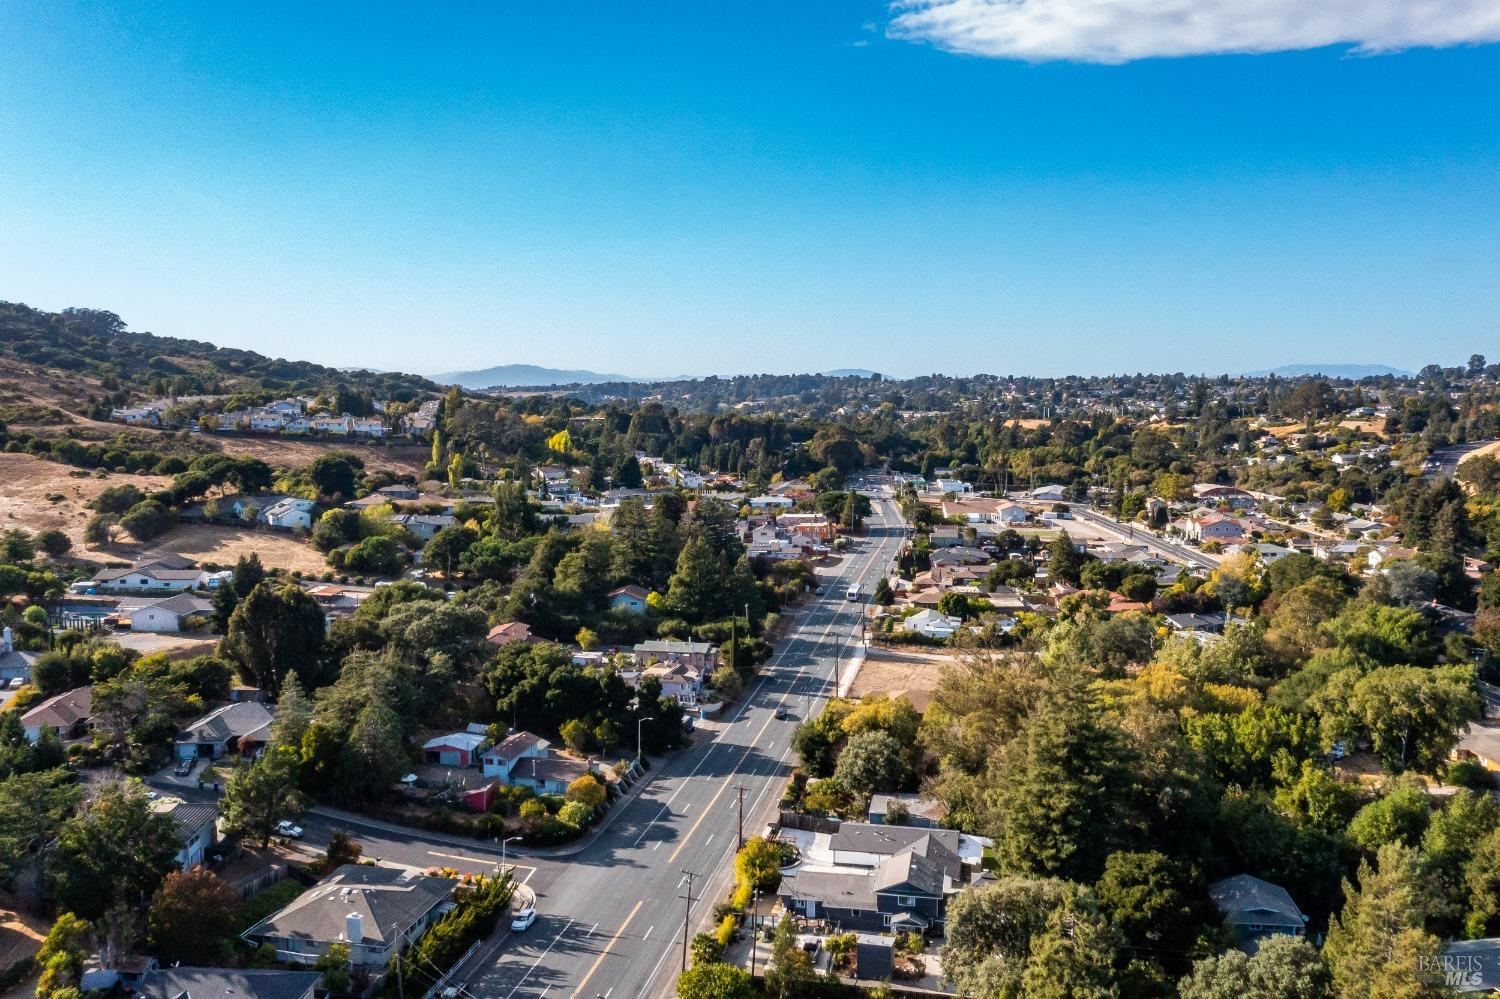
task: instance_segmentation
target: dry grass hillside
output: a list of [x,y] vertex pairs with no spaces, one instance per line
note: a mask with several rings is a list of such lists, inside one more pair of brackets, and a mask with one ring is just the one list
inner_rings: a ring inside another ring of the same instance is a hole
[[0,528],[20,527],[35,532],[47,529],[63,530],[73,540],[76,554],[86,554],[82,549],[83,529],[92,513],[88,505],[103,490],[115,485],[132,484],[146,493],[170,486],[170,477],[111,473],[101,478],[91,472],[24,454],[0,452]]

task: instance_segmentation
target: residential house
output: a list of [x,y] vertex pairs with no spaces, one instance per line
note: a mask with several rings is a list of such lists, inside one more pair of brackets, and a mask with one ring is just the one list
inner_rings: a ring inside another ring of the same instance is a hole
[[1245,522],[1236,517],[1216,512],[1196,512],[1177,525],[1185,536],[1199,542],[1215,541],[1224,542],[1236,542],[1248,538],[1250,532]]
[[285,414],[278,412],[261,409],[252,411],[249,418],[249,427],[252,432],[267,433],[279,433],[287,418]]
[[653,639],[636,645],[631,651],[637,666],[644,667],[652,663],[681,664],[698,668],[707,673],[719,666],[719,652],[715,645],[706,642]]
[[1324,561],[1340,561],[1349,559],[1355,556],[1362,547],[1362,543],[1354,540],[1332,541],[1325,539],[1319,539],[1313,543],[1312,553],[1314,557]]
[[959,546],[964,544],[966,537],[966,528],[955,525],[936,525],[931,530],[929,537],[929,545],[933,548],[946,548]]
[[789,510],[795,505],[795,501],[792,497],[784,496],[764,495],[750,498],[749,503],[752,509],[761,510],[776,509]]
[[176,556],[157,556],[126,568],[105,568],[96,573],[93,579],[94,587],[103,592],[179,592],[197,587],[203,579],[203,573],[194,563]]
[[398,868],[349,864],[341,866],[301,896],[246,931],[242,937],[254,946],[272,945],[278,961],[295,964],[314,964],[334,943],[348,944],[352,966],[377,974],[389,964],[393,953],[404,951],[453,907],[452,894],[457,882]]
[[1247,491],[1236,486],[1207,483],[1199,483],[1192,486],[1193,498],[1199,503],[1210,506],[1226,505],[1236,510],[1253,509],[1257,504],[1255,497]]
[[449,514],[398,514],[392,518],[392,522],[405,529],[416,539],[424,543],[429,540],[439,531],[457,523],[456,518]]
[[187,592],[181,592],[170,597],[150,600],[128,599],[120,601],[119,613],[128,615],[132,632],[179,633],[188,619],[196,616],[205,618],[213,613],[213,606],[211,601]]
[[944,640],[952,637],[962,626],[961,618],[944,615],[934,609],[921,610],[901,621],[900,626],[903,630],[919,634],[932,639]]
[[252,755],[264,747],[269,738],[270,727],[274,717],[273,713],[262,701],[244,700],[230,703],[215,709],[186,725],[175,737],[175,755],[180,759],[216,759],[230,752],[247,752]]
[[935,568],[940,566],[963,565],[985,566],[993,561],[990,555],[979,549],[964,545],[959,545],[953,547],[936,549],[929,555],[929,563]]
[[1226,616],[1221,612],[1210,612],[1206,613],[1175,613],[1165,615],[1165,620],[1175,632],[1201,632],[1215,634],[1223,632],[1226,622]]
[[352,428],[352,418],[345,416],[336,417],[332,416],[317,416],[312,421],[312,427],[315,432],[342,436],[350,434]]
[[486,637],[487,642],[500,647],[516,642],[530,642],[534,640],[531,635],[529,625],[522,622],[508,622],[492,627]]
[[12,629],[7,625],[0,632],[0,685],[4,685],[15,679],[20,679],[26,682],[30,682],[32,667],[39,654],[16,649]]
[[1491,772],[1500,772],[1500,722],[1488,720],[1479,720],[1469,724],[1452,752],[1454,758],[1462,760],[1475,760]]
[[963,884],[963,866],[958,853],[960,838],[958,831],[844,822],[830,840],[834,865],[804,866],[783,877],[778,893],[787,909],[804,917],[826,919],[846,930],[899,932],[940,928],[945,921],[947,899]]
[[387,428],[382,419],[376,418],[350,418],[350,424],[352,433],[357,436],[377,439],[385,437],[387,433]]
[[492,777],[507,785],[528,787],[540,794],[563,794],[574,780],[589,773],[590,769],[586,763],[563,755],[553,750],[547,741],[527,732],[516,732],[481,754],[482,776]]
[[187,967],[158,968],[145,973],[136,984],[135,995],[143,999],[314,999],[314,993],[322,978],[321,972],[274,969],[238,969]]
[[35,746],[44,730],[49,730],[64,740],[80,736],[93,728],[92,705],[92,685],[81,687],[55,695],[41,702],[22,715],[22,725],[29,742]]
[[481,726],[481,731],[468,731],[445,734],[427,740],[423,745],[424,759],[428,764],[466,768],[479,765],[481,752],[490,743]]
[[500,742],[482,751],[480,755],[481,769],[484,776],[497,778],[508,784],[513,770],[520,761],[532,758],[546,758],[550,751],[550,742],[527,731],[511,732]]
[[649,593],[645,588],[632,584],[628,584],[614,589],[608,594],[609,606],[612,611],[624,612],[639,615],[647,613]]
[[312,512],[315,506],[314,501],[296,497],[286,497],[266,507],[260,515],[260,519],[270,527],[293,530],[310,530],[312,525]]
[[1242,874],[1211,883],[1207,888],[1210,898],[1223,917],[1226,924],[1233,932],[1241,949],[1253,953],[1261,941],[1271,936],[1286,935],[1300,936],[1305,934],[1307,919],[1283,887],[1250,875]]
[[967,482],[950,478],[940,478],[930,482],[928,488],[945,496],[960,494],[967,494],[973,492],[973,485]]
[[1066,501],[1066,495],[1064,487],[1057,485],[1043,485],[1030,490],[1024,494],[1024,499],[1032,503],[1056,503]]
[[160,410],[153,407],[118,407],[111,410],[111,418],[132,425],[160,426]]
[[180,869],[187,870],[204,864],[209,853],[217,842],[218,807],[209,803],[189,803],[177,797],[158,797],[151,802],[152,812],[169,816],[175,824],[181,848],[175,858]]

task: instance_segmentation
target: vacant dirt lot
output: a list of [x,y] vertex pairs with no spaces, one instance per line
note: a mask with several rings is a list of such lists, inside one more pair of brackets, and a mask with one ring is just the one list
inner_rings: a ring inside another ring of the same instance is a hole
[[849,692],[851,697],[861,697],[876,693],[905,697],[920,711],[925,709],[938,682],[942,670],[956,661],[946,652],[911,649],[886,649],[873,645]]
[[275,467],[302,467],[310,464],[321,455],[337,450],[348,451],[360,457],[369,471],[384,470],[399,474],[421,475],[430,456],[430,447],[414,444],[371,445],[357,442],[296,440],[271,437],[245,437],[202,434],[197,439],[230,455],[256,457]]
[[104,489],[125,483],[133,484],[144,492],[162,488],[171,483],[169,478],[146,475],[112,474],[100,479],[90,472],[75,476],[84,470],[23,454],[0,453],[0,529],[21,527],[34,532],[46,529],[64,530],[73,540],[75,554],[85,555],[82,544],[83,527],[92,514],[87,505]]
[[171,530],[147,546],[117,545],[108,552],[112,558],[147,558],[165,553],[175,553],[202,563],[208,562],[231,565],[241,556],[256,553],[267,567],[279,567],[290,571],[299,570],[305,573],[321,573],[328,568],[323,556],[304,539],[278,531],[204,525],[182,525]]
[[[0,967],[7,967],[23,957],[35,953],[50,927],[49,921],[21,910],[15,897],[7,893],[0,893]],[[35,974],[26,981],[0,994],[0,999],[24,996],[29,997],[33,994]]]

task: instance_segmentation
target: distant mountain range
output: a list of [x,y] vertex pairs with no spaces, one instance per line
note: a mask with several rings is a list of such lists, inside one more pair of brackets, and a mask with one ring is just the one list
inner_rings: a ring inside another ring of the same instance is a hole
[[818,373],[825,377],[847,377],[870,378],[879,376],[879,373],[868,369],[846,368],[825,371]]
[[558,369],[526,364],[510,364],[469,371],[448,372],[431,376],[434,381],[444,384],[456,384],[466,389],[477,390],[493,387],[542,386],[640,381],[645,379],[634,379],[621,375],[600,373],[587,370]]
[[1290,364],[1271,369],[1246,372],[1246,377],[1264,377],[1272,374],[1281,377],[1298,377],[1315,375],[1356,380],[1361,378],[1382,376],[1413,377],[1413,372],[1379,364],[1315,364]]

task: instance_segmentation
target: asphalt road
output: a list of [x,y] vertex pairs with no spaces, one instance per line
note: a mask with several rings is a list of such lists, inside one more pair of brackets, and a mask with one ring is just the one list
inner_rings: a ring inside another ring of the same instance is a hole
[[1218,568],[1218,562],[1208,555],[1186,544],[1164,539],[1147,530],[1129,527],[1096,512],[1082,504],[1071,504],[1070,508],[1075,518],[1098,526],[1115,534],[1123,540],[1142,545],[1172,562],[1198,569],[1212,570]]
[[1432,452],[1427,459],[1428,477],[1438,476],[1445,479],[1453,478],[1460,463],[1468,454],[1494,443],[1493,439],[1448,447]]
[[[837,573],[821,577],[825,594],[801,612],[759,678],[728,716],[715,738],[664,760],[648,790],[625,806],[609,828],[589,848],[563,861],[518,861],[537,866],[529,885],[537,891],[539,918],[528,932],[511,936],[497,958],[466,978],[464,994],[472,999],[565,999],[600,996],[616,999],[673,995],[683,949],[686,871],[695,874],[687,936],[700,930],[729,887],[737,841],[740,788],[744,788],[744,834],[754,835],[773,812],[791,768],[790,738],[800,719],[830,693],[835,662],[847,656],[858,637],[862,605],[845,600],[846,587],[858,580],[869,595],[875,579],[889,568],[905,537],[899,516],[891,500],[877,497],[866,537],[856,541]],[[775,710],[784,704],[791,716],[777,720]]]

